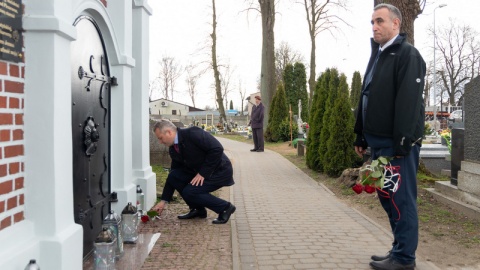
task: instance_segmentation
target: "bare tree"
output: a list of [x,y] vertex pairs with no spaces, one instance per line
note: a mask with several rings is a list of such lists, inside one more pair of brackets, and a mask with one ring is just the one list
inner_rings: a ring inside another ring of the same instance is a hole
[[259,88],[262,98],[262,102],[265,108],[264,119],[264,126],[267,126],[271,102],[276,91],[275,53],[274,36],[275,14],[275,0],[258,0],[259,5],[257,6],[253,4],[254,0],[246,0],[250,6],[247,10],[253,10],[257,11],[261,14],[262,28],[262,40],[261,63],[261,70],[259,80]]
[[261,84],[261,90],[262,102],[266,110],[264,116],[264,126],[267,126],[271,102],[276,91],[275,70],[274,40],[275,9],[275,4],[274,0],[258,0],[260,6],[260,10],[262,22],[262,49],[261,72],[260,76]]
[[[454,20],[450,19],[450,24],[449,28],[444,28],[437,32],[436,47],[440,52],[441,56],[437,63],[441,66],[436,68],[439,76],[439,81],[433,82],[441,85],[448,97],[448,103],[451,105],[457,105],[456,102],[462,98],[464,91],[464,85],[470,81],[474,77],[479,75],[478,60],[480,52],[480,44],[477,37],[478,33],[468,25],[459,26]],[[431,29],[429,34],[433,36],[433,29]]]
[[[468,60],[469,64],[471,67],[470,75],[470,79],[472,79],[480,75],[480,42],[472,40],[469,45],[470,52],[471,52]],[[472,37],[474,40],[477,36],[476,32],[475,33]]]
[[288,64],[292,64],[292,65],[296,62],[304,62],[304,58],[303,57],[298,51],[294,51],[287,42],[283,41],[279,44],[279,46],[275,51],[275,59],[276,65],[275,63],[276,71],[276,77],[277,83],[281,81],[283,81],[283,73],[285,68]]
[[216,109],[209,105],[206,105],[204,108],[205,111],[212,111]]
[[185,79],[186,85],[187,83],[188,93],[191,99],[194,108],[195,107],[196,107],[195,101],[196,93],[196,88],[198,79],[201,77],[202,73],[200,72],[195,72],[195,66],[191,64],[186,67],[187,76]]
[[153,81],[149,83],[149,101],[150,103],[153,99],[153,93],[155,89],[154,86],[154,81]]
[[220,73],[220,79],[221,83],[222,95],[223,100],[225,100],[225,108],[228,108],[228,94],[234,89],[232,89],[230,84],[231,74],[230,66],[228,64],[223,66],[223,72]]
[[311,42],[310,63],[310,72],[308,81],[310,101],[313,99],[313,95],[316,83],[316,38],[318,34],[324,31],[329,31],[333,36],[333,31],[338,29],[338,24],[341,23],[349,25],[346,21],[341,18],[334,13],[330,11],[330,8],[337,7],[337,8],[346,9],[346,0],[303,0],[306,13],[309,30],[309,34]]
[[223,98],[221,86],[221,82],[219,69],[217,61],[217,50],[216,45],[217,41],[216,30],[217,23],[216,18],[216,13],[215,0],[212,0],[212,32],[210,36],[212,40],[211,54],[212,60],[212,66],[215,82],[215,87],[216,99],[217,103],[220,113],[220,122],[222,123],[226,121],[226,117],[225,108],[223,104]]
[[241,100],[240,115],[244,116],[243,115],[245,114],[243,114],[244,110],[244,103],[246,96],[246,90],[242,87],[242,83],[240,79],[239,81],[239,87],[238,87]]
[[426,2],[426,0],[374,0],[374,6],[375,6],[381,3],[387,3],[395,6],[401,11],[402,15],[402,20],[401,27],[400,31],[407,34],[407,41],[413,45],[414,45],[414,22],[417,17],[423,12]]
[[[173,57],[168,56],[164,56],[160,62],[161,69],[158,77],[157,77],[160,83],[161,87],[161,92],[164,98],[173,100],[173,95],[175,88],[176,81],[182,73],[181,68]],[[171,97],[168,95],[171,94]]]

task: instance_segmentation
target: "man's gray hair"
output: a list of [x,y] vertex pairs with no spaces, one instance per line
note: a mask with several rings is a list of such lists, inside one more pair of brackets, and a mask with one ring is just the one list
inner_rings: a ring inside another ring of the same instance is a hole
[[400,24],[402,23],[403,19],[402,20],[402,15],[399,9],[396,7],[390,4],[382,3],[383,4],[378,4],[378,5],[374,7],[374,11],[375,11],[382,8],[386,8],[389,10],[391,19],[393,20],[393,19],[397,18],[400,20]]
[[161,119],[154,124],[153,128],[153,132],[155,132],[156,129],[159,129],[162,133],[166,130],[168,129],[172,130],[176,130],[177,129],[175,125],[169,120],[165,119]]

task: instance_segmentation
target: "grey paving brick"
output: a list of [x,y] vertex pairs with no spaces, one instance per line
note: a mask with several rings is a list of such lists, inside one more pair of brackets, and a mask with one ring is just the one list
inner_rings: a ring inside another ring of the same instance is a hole
[[[371,269],[368,265],[371,254],[383,254],[390,248],[392,239],[390,233],[339,200],[334,195],[278,154],[270,151],[252,154],[246,144],[219,138],[234,167],[234,177],[236,184],[229,188],[226,196],[222,195],[236,205],[237,209],[228,225],[212,225],[210,221],[218,215],[210,211],[207,219],[181,220],[176,219],[176,215],[188,209],[186,205],[170,205],[166,215],[159,221],[143,224],[142,232],[163,233],[141,269],[155,269],[242,270],[322,269]],[[419,258],[417,262],[417,270],[426,270],[435,269],[434,265]]]
[[[378,225],[372,223],[358,212],[350,208],[280,155],[267,150],[260,155],[252,155],[245,144],[226,140],[222,140],[228,156],[233,160],[236,183],[232,192],[234,202],[244,205],[244,216],[236,215],[237,220],[242,219],[242,227],[238,228],[238,239],[231,239],[240,243],[249,237],[252,242],[251,246],[256,254],[257,266],[279,266],[274,269],[367,269],[370,256],[377,253],[382,254],[391,246],[391,236],[383,231],[378,229]],[[245,230],[248,225],[249,235]]]

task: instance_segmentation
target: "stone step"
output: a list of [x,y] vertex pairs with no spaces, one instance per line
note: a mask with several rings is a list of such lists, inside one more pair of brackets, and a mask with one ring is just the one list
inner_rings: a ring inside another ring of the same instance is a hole
[[[467,192],[460,190],[458,186],[452,185],[450,181],[436,181],[435,184],[435,189],[439,192],[453,198],[466,203],[475,207],[479,209],[480,211],[480,197],[472,193]],[[465,179],[461,179],[460,185],[461,184],[465,181]]]
[[470,204],[468,204],[448,195],[441,192],[435,188],[426,188],[427,191],[432,194],[435,199],[444,204],[449,206],[458,211],[464,215],[469,217],[478,221],[480,221],[480,208]]
[[422,144],[422,149],[435,150],[446,150],[444,149],[448,150],[448,147],[446,145],[438,144]]
[[450,153],[447,147],[447,146],[440,144],[423,144],[421,148],[420,155],[421,158],[439,158],[444,159],[445,157],[450,155]]
[[[144,233],[139,235],[136,244],[124,244],[124,254],[119,260],[115,262],[115,269],[140,269],[141,267],[152,250],[155,244],[160,237],[161,233]],[[83,270],[89,270],[96,269],[94,264],[94,256],[93,254],[84,260],[83,265]]]

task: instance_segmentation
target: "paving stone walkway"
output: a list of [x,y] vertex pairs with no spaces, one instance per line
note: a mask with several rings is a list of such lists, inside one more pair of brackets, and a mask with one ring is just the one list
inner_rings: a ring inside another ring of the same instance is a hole
[[[369,269],[370,255],[375,254],[384,254],[391,245],[391,234],[365,216],[343,203],[324,187],[316,182],[279,154],[268,150],[262,153],[250,152],[251,145],[225,139],[219,138],[234,166],[235,185],[227,190],[230,194],[230,200],[236,205],[237,209],[230,222],[224,225],[211,225],[211,220],[216,216],[210,210],[208,220],[199,220],[181,221],[176,219],[176,213],[172,212],[156,223],[147,224],[141,229],[146,232],[163,233],[141,269],[240,269],[244,270],[251,269],[267,270],[272,269]],[[429,262],[418,258],[416,270],[439,269]],[[170,206],[170,212],[174,209],[187,210],[185,206]]]

